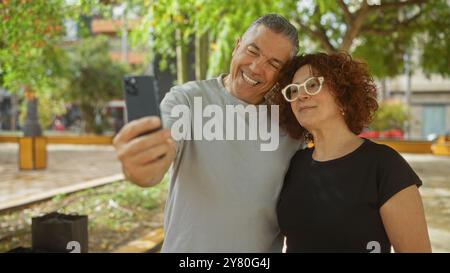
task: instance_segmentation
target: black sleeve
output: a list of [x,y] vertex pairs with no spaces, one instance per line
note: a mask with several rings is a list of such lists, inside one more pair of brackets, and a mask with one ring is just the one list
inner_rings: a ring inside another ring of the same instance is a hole
[[293,166],[296,159],[296,157],[299,152],[297,151],[292,157],[290,161],[289,165],[283,179],[283,185],[282,183],[281,191],[283,191],[286,186],[286,185],[290,179],[291,175],[291,170]]
[[406,188],[412,185],[421,186],[422,182],[415,172],[400,154],[391,148],[383,145],[384,146],[380,153],[378,173],[378,207],[381,208],[385,202],[386,202],[397,193]]

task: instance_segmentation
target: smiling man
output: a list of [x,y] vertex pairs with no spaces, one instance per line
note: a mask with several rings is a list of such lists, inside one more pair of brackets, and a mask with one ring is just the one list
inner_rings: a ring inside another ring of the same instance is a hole
[[[157,117],[145,118],[126,124],[113,141],[126,177],[136,184],[144,187],[153,186],[160,182],[170,167],[170,185],[165,211],[165,239],[161,252],[281,252],[282,242],[276,216],[276,205],[285,173],[291,157],[300,146],[300,142],[294,140],[285,134],[280,134],[278,148],[272,151],[261,151],[259,148],[264,139],[260,138],[248,140],[196,140],[192,138],[173,140],[170,135],[170,129],[177,120],[172,111],[181,105],[195,113],[195,100],[202,99],[202,111],[213,105],[224,111],[230,106],[242,107],[266,104],[265,96],[273,89],[282,68],[298,52],[298,35],[296,29],[284,18],[275,14],[269,14],[256,20],[236,43],[230,66],[230,73],[210,80],[196,81],[173,87],[166,95],[161,104],[163,124],[166,129],[144,136],[138,136],[142,133],[159,127],[160,121]],[[243,113],[240,118],[245,122],[238,123],[252,130],[249,114]],[[258,115],[259,126],[267,120],[268,113]],[[223,130],[229,129],[223,124]],[[269,126],[279,126],[273,123]],[[194,115],[190,119],[198,118]]]
[[294,56],[297,49],[297,44],[294,48],[293,41],[283,34],[263,24],[259,24],[260,21],[264,22],[264,17],[255,22],[246,32],[241,39],[237,41],[230,67],[230,74],[224,77],[224,84],[226,89],[230,91],[231,95],[251,104],[257,104],[261,103],[266,93],[275,83],[281,69],[290,58]]

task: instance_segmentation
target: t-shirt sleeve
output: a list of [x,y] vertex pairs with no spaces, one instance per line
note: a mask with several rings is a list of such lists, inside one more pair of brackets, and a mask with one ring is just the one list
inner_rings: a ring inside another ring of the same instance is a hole
[[378,204],[380,208],[391,198],[400,191],[412,185],[421,186],[422,182],[418,176],[404,158],[396,151],[389,147],[384,146],[379,158],[379,170]]
[[[173,124],[180,118],[172,114],[172,110],[177,106],[181,106],[183,105],[189,107],[189,103],[187,97],[184,93],[183,89],[179,88],[173,87],[170,91],[166,93],[160,105],[161,115],[163,127],[171,129]],[[179,140],[175,140],[176,146],[176,157],[179,158],[184,142],[183,138]]]

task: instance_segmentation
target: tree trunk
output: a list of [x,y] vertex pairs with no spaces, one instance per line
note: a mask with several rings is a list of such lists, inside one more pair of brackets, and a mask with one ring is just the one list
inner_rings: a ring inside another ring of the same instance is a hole
[[38,115],[38,100],[35,96],[31,98],[27,98],[27,113],[26,118],[25,125],[23,129],[24,135],[26,137],[32,137],[41,136],[42,134],[42,130],[39,122]]
[[208,64],[209,38],[208,32],[207,32],[203,34],[197,34],[195,37],[195,72],[196,80],[202,80],[206,79],[207,67]]
[[383,78],[381,81],[381,96],[380,100],[383,101],[387,100],[389,98],[388,96],[388,92],[386,82],[386,78]]
[[347,30],[343,38],[343,40],[339,48],[339,49],[344,51],[349,52],[354,40],[359,34],[361,30],[363,24],[367,17],[369,13],[369,6],[366,1],[365,1],[355,15],[355,19],[351,21],[349,25],[347,25]]
[[42,134],[42,130],[39,122],[38,115],[38,100],[36,97],[35,93],[27,86],[25,88],[25,97],[27,104],[27,112],[26,117],[25,124],[23,128],[24,136],[28,137],[32,137],[41,136]]
[[91,133],[94,131],[95,127],[95,109],[91,105],[85,104],[80,104],[81,115],[84,122],[84,129],[85,133]]
[[176,33],[176,39],[177,45],[176,49],[177,67],[177,80],[178,84],[182,84],[186,82],[188,77],[187,57],[187,53],[186,46],[183,40],[183,34],[181,30],[177,28]]
[[12,93],[11,98],[11,124],[10,128],[12,131],[16,131],[17,129],[17,124],[18,108],[18,104],[17,97],[16,93]]

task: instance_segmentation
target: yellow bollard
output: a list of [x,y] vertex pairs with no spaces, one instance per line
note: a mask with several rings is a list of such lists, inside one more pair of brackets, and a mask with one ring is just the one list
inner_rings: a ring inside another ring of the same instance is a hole
[[37,137],[19,137],[19,169],[24,170],[34,170],[45,169],[47,164],[47,149],[46,151],[47,138],[43,136]]
[[435,143],[431,146],[432,153],[438,155],[443,155],[450,156],[450,141],[448,141],[446,136],[439,136]]

